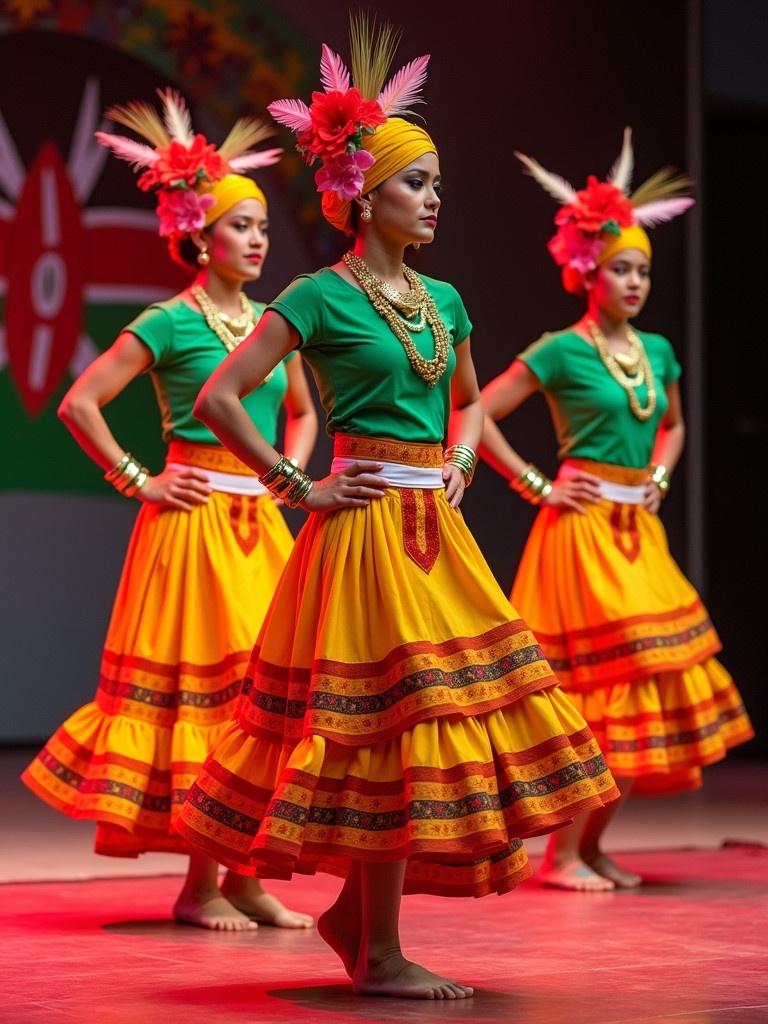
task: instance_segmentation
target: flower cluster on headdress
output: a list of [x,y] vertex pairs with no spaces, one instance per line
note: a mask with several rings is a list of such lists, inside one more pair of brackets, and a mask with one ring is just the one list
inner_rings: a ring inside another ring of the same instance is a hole
[[[385,87],[380,88],[390,63],[388,59],[379,62],[380,76],[366,73],[359,65],[368,57],[369,64],[375,64],[379,56],[364,27],[365,43],[359,48],[370,51],[359,56],[356,64],[354,51],[352,64],[356,85],[351,85],[350,72],[338,55],[323,43],[320,71],[324,92],[313,91],[311,107],[299,100],[287,99],[272,102],[267,108],[275,119],[297,134],[296,147],[310,166],[321,164],[314,176],[318,192],[333,191],[344,201],[358,197],[363,187],[365,173],[376,161],[364,147],[364,139],[393,116],[408,113],[411,105],[422,101],[419,93],[425,81],[428,55],[417,58],[397,72]],[[389,46],[389,37],[385,36],[383,49]],[[363,80],[368,83],[368,89],[360,84]]]
[[636,225],[650,227],[678,216],[693,204],[693,198],[679,193],[690,186],[690,180],[667,169],[658,172],[629,195],[634,160],[630,130],[626,128],[624,136],[622,151],[605,182],[590,174],[585,189],[577,190],[563,178],[546,170],[534,160],[520,153],[515,153],[539,184],[562,205],[554,218],[558,230],[547,246],[556,263],[567,270],[584,273],[595,268],[608,235],[619,235],[623,229]]
[[172,240],[204,227],[207,212],[216,201],[209,188],[229,174],[275,164],[282,153],[281,149],[250,151],[250,147],[273,134],[271,127],[256,119],[244,118],[237,122],[222,145],[218,148],[199,133],[193,134],[190,113],[182,97],[174,89],[158,90],[162,105],[163,119],[150,105],[138,101],[110,108],[105,115],[143,136],[151,145],[136,142],[128,138],[104,132],[96,132],[97,140],[137,169],[144,168],[136,183],[145,192],[156,190],[158,200],[157,211],[160,222],[159,234]]

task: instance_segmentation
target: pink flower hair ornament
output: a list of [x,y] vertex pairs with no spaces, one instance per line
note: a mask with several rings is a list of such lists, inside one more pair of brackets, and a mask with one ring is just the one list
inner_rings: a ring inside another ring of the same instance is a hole
[[657,172],[635,190],[630,192],[634,160],[631,129],[627,127],[624,132],[622,152],[609,173],[607,181],[601,182],[594,176],[589,176],[585,188],[578,191],[565,179],[544,169],[537,161],[519,152],[514,153],[530,174],[562,206],[554,218],[559,229],[547,245],[557,265],[570,272],[563,279],[586,273],[597,266],[611,239],[621,235],[624,230],[635,226],[646,228],[673,219],[693,205],[695,199],[683,193],[693,184],[688,177],[665,168]]
[[207,213],[217,200],[210,193],[210,188],[229,174],[239,174],[274,164],[281,156],[282,148],[257,151],[250,148],[274,134],[273,128],[257,118],[242,118],[237,121],[223,143],[217,148],[202,135],[193,133],[190,113],[184,100],[178,92],[169,87],[158,91],[162,106],[162,118],[154,108],[142,100],[113,106],[105,112],[108,118],[127,127],[147,140],[148,145],[123,136],[100,131],[95,133],[97,140],[141,173],[137,183],[143,191],[155,190],[158,198],[157,212],[160,222],[159,233],[173,241],[205,226]]
[[310,107],[300,100],[282,99],[269,104],[267,109],[275,120],[291,129],[297,136],[296,147],[310,166],[320,162],[315,178],[318,192],[333,191],[342,200],[348,201],[360,195],[365,173],[376,160],[364,148],[364,140],[391,117],[411,113],[411,105],[424,102],[420,94],[425,82],[429,55],[419,57],[404,66],[383,86],[400,36],[388,24],[377,29],[364,14],[350,19],[351,73],[339,56],[323,43],[320,70],[324,92],[314,91]]

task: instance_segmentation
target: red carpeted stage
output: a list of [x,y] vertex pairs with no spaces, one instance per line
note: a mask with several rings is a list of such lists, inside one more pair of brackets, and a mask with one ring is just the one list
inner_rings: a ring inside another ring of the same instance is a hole
[[[94,857],[87,849],[92,830],[88,823],[68,822],[44,807],[13,781],[24,755],[4,754],[0,762],[3,790],[10,795],[12,824],[0,870],[6,983],[0,1019],[8,1024],[91,1024],[163,1024],[188,1020],[205,1024],[397,1021],[512,1022],[520,1024],[753,1024],[768,1021],[768,772],[764,766],[735,761],[709,770],[706,790],[666,800],[630,802],[613,832],[611,849],[627,850],[621,862],[647,879],[641,891],[573,895],[543,888],[532,880],[508,896],[477,901],[407,897],[403,918],[405,947],[417,959],[476,986],[476,996],[468,1002],[431,1003],[355,998],[340,968],[314,931],[300,934],[263,927],[256,933],[216,934],[170,923],[167,913],[179,886],[178,876],[137,874],[181,869],[181,859],[161,856],[129,862]],[[337,892],[338,880],[320,876],[269,886],[293,905],[317,915]]]

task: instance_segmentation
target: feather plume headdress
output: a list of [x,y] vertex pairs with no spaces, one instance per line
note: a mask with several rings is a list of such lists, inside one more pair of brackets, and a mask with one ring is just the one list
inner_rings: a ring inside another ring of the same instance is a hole
[[626,127],[620,155],[603,183],[590,174],[585,188],[578,191],[563,178],[546,170],[535,160],[519,152],[515,154],[530,174],[561,206],[554,219],[559,229],[547,245],[556,263],[563,268],[564,280],[569,273],[583,274],[596,267],[611,241],[627,229],[652,227],[680,215],[694,203],[693,198],[685,194],[692,184],[691,179],[668,168],[659,171],[632,192],[631,182],[634,165],[631,129]]
[[297,148],[310,166],[320,162],[315,178],[318,192],[335,192],[341,200],[350,201],[361,194],[365,173],[375,162],[375,157],[364,148],[364,139],[390,118],[409,113],[412,105],[423,102],[420,94],[425,81],[429,55],[423,55],[405,65],[384,85],[400,36],[388,24],[378,28],[364,15],[350,17],[351,73],[339,56],[323,43],[320,70],[320,76],[324,91],[313,91],[311,107],[300,100],[284,99],[269,104],[267,108],[275,120],[288,127],[297,135]]
[[273,129],[263,121],[253,118],[239,118],[218,150],[201,134],[193,132],[190,112],[182,96],[171,87],[158,91],[162,106],[162,116],[146,102],[136,101],[110,107],[106,112],[106,117],[130,129],[147,140],[148,145],[123,136],[100,131],[95,133],[98,141],[141,172],[137,184],[144,191],[156,190],[158,198],[157,212],[160,219],[160,234],[173,239],[203,227],[206,222],[206,214],[216,201],[209,189],[227,175],[238,174],[275,163],[282,153],[281,149],[255,151],[250,148],[274,134]]

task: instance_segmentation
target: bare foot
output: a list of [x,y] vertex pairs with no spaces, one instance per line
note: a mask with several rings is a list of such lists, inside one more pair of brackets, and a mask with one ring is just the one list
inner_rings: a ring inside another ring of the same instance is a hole
[[561,866],[545,863],[539,868],[538,879],[541,884],[550,887],[574,891],[596,892],[609,891],[615,889],[615,883],[610,879],[601,875],[581,861],[575,860]]
[[610,880],[617,888],[628,889],[639,887],[642,883],[642,877],[635,873],[624,870],[610,857],[602,853],[598,854],[586,861],[592,870],[604,878]]
[[247,916],[241,913],[218,891],[200,896],[183,890],[173,907],[173,917],[177,922],[217,931],[237,931],[256,930],[259,926]]
[[239,877],[233,880],[226,876],[221,887],[221,892],[232,905],[236,909],[253,921],[280,928],[295,929],[311,928],[315,923],[311,916],[290,910],[279,899],[263,890],[258,880],[246,879]]
[[359,918],[355,922],[349,915],[343,913],[335,904],[319,917],[317,924],[317,930],[322,939],[329,945],[342,961],[347,975],[352,978],[357,960],[360,943],[360,925]]
[[469,998],[474,994],[473,988],[436,975],[417,964],[407,960],[398,951],[375,959],[371,958],[364,964],[358,963],[352,979],[352,990],[358,995],[436,1000]]

